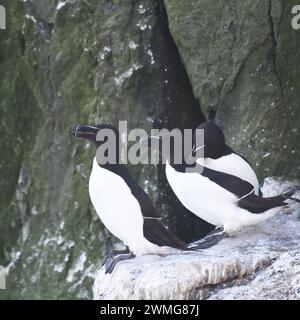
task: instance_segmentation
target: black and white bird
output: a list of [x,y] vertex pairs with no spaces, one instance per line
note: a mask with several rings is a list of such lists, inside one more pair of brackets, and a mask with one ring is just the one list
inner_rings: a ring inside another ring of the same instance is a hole
[[120,162],[119,147],[119,131],[114,127],[110,125],[84,125],[76,124],[72,130],[72,134],[77,137],[87,139],[95,143],[97,147],[101,146],[104,142],[96,139],[98,132],[104,129],[112,131],[116,138],[115,153],[116,157],[114,163],[105,163],[101,159],[100,164],[95,155],[89,181],[89,193],[91,201],[99,217],[103,223],[110,232],[124,243],[126,250],[116,251],[105,260],[106,273],[111,273],[117,262],[123,260],[146,254],[156,254],[163,255],[179,250],[190,250],[187,245],[168,230],[163,224],[160,216],[157,212],[152,202],[144,191],[132,178],[126,166]]
[[[197,129],[204,129],[204,144],[196,146],[194,138],[193,153],[203,148],[205,153],[193,163],[174,164],[172,157],[167,158],[165,170],[167,179],[174,192],[183,205],[189,210],[202,219],[216,226],[216,229],[204,238],[196,242],[199,248],[206,248],[215,244],[228,235],[241,229],[248,226],[259,223],[273,216],[279,211],[278,208],[289,204],[285,201],[290,198],[300,187],[295,187],[280,195],[273,197],[263,198],[260,192],[258,180],[253,169],[246,159],[234,152],[231,148],[226,145],[224,135],[222,131],[216,124],[207,122],[200,125]],[[168,135],[162,135],[159,139],[168,139]],[[150,137],[151,140],[158,137]],[[192,168],[194,170],[186,170]]]
[[196,136],[194,133],[193,142],[193,155],[195,155],[198,150],[203,148],[204,151],[203,156],[198,157],[196,161],[202,166],[213,170],[223,172],[234,176],[246,181],[253,186],[253,192],[257,195],[262,195],[256,174],[248,160],[236,152],[225,143],[225,137],[223,132],[219,126],[211,122],[204,122],[197,127],[196,130],[203,130],[204,136],[204,144],[199,146],[196,145]]

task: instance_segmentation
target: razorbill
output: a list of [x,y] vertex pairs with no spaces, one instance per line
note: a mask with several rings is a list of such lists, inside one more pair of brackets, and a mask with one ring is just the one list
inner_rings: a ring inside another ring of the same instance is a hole
[[170,253],[175,249],[180,250],[191,250],[186,244],[170,232],[163,224],[159,215],[150,199],[144,191],[132,178],[126,166],[120,162],[119,149],[119,131],[114,127],[110,125],[84,125],[76,124],[72,130],[74,136],[90,140],[99,148],[104,142],[96,139],[98,133],[102,130],[111,130],[115,134],[116,140],[115,150],[116,157],[114,163],[103,163],[94,157],[91,174],[89,180],[89,193],[91,201],[99,217],[103,223],[110,232],[124,243],[126,250],[114,252],[105,260],[106,273],[111,273],[118,261],[132,258],[146,254],[157,254],[162,255]]
[[[290,198],[300,187],[295,187],[280,195],[273,197],[263,198],[260,194],[259,185],[255,172],[246,159],[237,154],[229,147],[225,143],[225,139],[222,130],[216,125],[212,123],[203,123],[197,129],[204,129],[204,144],[199,146],[195,145],[195,139],[192,152],[194,153],[202,148],[204,149],[204,155],[193,162],[187,163],[184,161],[180,164],[175,163],[172,155],[174,154],[174,143],[171,147],[171,152],[169,157],[165,153],[166,161],[166,165],[165,170],[167,179],[174,192],[183,205],[189,210],[205,221],[216,226],[216,230],[213,231],[203,239],[196,242],[198,248],[207,248],[217,243],[222,239],[230,234],[243,228],[263,221],[278,213],[278,208],[289,204],[285,201]],[[158,137],[150,137],[150,141],[154,138],[165,139],[169,139],[168,135],[163,135]]]
[[193,155],[195,155],[196,151],[203,148],[204,154],[196,160],[200,165],[210,169],[230,174],[248,182],[253,186],[255,195],[262,195],[256,174],[248,160],[236,152],[225,143],[225,137],[220,127],[214,123],[210,122],[204,122],[197,127],[196,130],[203,130],[204,136],[204,145],[196,146],[196,135],[194,132],[193,141]]

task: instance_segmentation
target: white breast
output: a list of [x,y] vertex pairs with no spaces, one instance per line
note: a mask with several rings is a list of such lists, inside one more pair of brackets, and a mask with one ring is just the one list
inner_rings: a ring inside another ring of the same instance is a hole
[[236,154],[232,153],[233,154],[227,155],[217,159],[205,158],[201,158],[197,159],[198,163],[210,169],[225,173],[230,174],[248,182],[255,188],[255,194],[258,195],[259,193],[259,183],[256,175],[254,171],[247,161],[246,162],[243,158]]
[[216,226],[223,226],[226,232],[232,232],[249,225],[258,223],[272,216],[274,213],[267,212],[263,214],[253,214],[244,209],[239,208],[237,204],[238,197],[228,191],[212,181],[198,173],[185,173],[177,172],[167,161],[166,166],[166,173],[167,179],[171,187],[178,198],[185,207],[202,219]]
[[212,224],[220,226],[224,224],[224,209],[229,208],[231,209],[235,207],[234,203],[237,201],[237,197],[207,178],[197,173],[185,173],[177,172],[167,161],[166,166],[166,173],[167,179],[171,187],[178,198],[186,208],[201,218]]
[[143,237],[143,219],[138,201],[136,199],[132,194],[130,189],[122,178],[118,175],[110,171],[99,166],[94,158],[92,173],[91,173],[89,183],[89,192],[92,203],[100,218],[108,230],[127,245],[131,242]]
[[91,173],[89,183],[89,192],[92,203],[99,217],[107,229],[114,235],[126,244],[135,255],[139,255],[149,253],[160,253],[164,248],[151,243],[144,237],[143,228],[144,220],[139,203],[122,177],[110,171],[99,166],[95,158],[94,160],[92,172]]

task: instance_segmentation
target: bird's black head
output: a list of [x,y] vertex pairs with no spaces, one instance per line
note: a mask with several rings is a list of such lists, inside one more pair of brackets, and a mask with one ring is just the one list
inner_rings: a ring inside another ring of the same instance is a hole
[[220,127],[213,123],[209,122],[205,122],[198,126],[196,129],[202,129],[204,132],[204,146],[199,146],[195,144],[196,139],[194,133],[194,143],[193,150],[196,151],[200,148],[204,147],[204,157],[207,158],[211,158],[216,159],[222,156],[224,153],[226,145],[225,144],[225,138],[223,133]]
[[120,164],[119,135],[119,130],[115,127],[111,125],[104,124],[92,125],[87,125],[77,124],[73,126],[72,131],[73,136],[89,140],[95,143],[97,148],[96,157],[97,162],[101,166],[115,167]]
[[89,140],[95,143],[98,148],[99,146],[107,141],[107,139],[101,139],[101,135],[99,134],[103,133],[103,137],[107,137],[114,136],[117,144],[116,148],[118,146],[119,136],[119,132],[117,128],[112,125],[104,124],[100,124],[84,125],[76,123],[73,127],[72,126],[71,132],[73,136]]

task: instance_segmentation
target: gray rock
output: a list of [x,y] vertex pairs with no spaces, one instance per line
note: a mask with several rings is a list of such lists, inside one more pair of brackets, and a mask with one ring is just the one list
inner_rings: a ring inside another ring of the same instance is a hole
[[211,108],[217,112],[217,122],[224,128],[228,143],[251,161],[261,178],[272,175],[285,175],[299,179],[299,166],[298,162],[300,133],[299,129],[300,69],[296,62],[299,52],[300,32],[292,29],[291,22],[293,16],[291,11],[296,2],[292,0],[264,0],[256,2],[251,0],[240,1],[232,0],[227,1],[219,0],[214,1],[206,0],[189,1],[173,0],[165,0],[170,29],[189,74],[195,94],[199,99],[203,112]]
[[217,299],[219,300],[224,299],[229,300],[234,299],[245,300],[258,300],[262,299],[271,300],[300,300],[300,258],[299,247],[295,250],[293,250],[280,254],[272,264],[267,267],[262,269],[258,273],[251,276],[245,280],[237,280],[235,284],[232,287],[223,289],[215,290],[209,297],[210,300]]
[[[33,0],[21,1],[1,0],[7,14],[7,30],[0,30],[0,136],[0,242],[0,264],[6,266],[9,271],[6,290],[0,290],[0,298],[20,299],[91,298],[91,288],[99,263],[117,242],[99,221],[90,203],[87,187],[93,149],[91,145],[72,138],[68,129],[75,121],[88,122],[102,121],[117,124],[117,120],[129,120],[128,129],[138,127],[148,130],[152,127],[193,127],[202,120],[210,105],[217,110],[217,120],[225,129],[229,144],[249,158],[261,177],[275,175],[295,178],[299,177],[299,120],[300,82],[299,53],[300,31],[291,30],[291,8],[293,0],[230,1],[212,0],[185,1],[179,0],[88,0]],[[166,183],[162,167],[137,166],[129,167],[134,177],[146,190],[169,226],[181,237],[187,240],[204,234],[209,227],[198,222],[176,199]]]
[[254,228],[253,227],[243,233],[222,241],[217,246],[198,253],[191,253],[172,255],[166,257],[150,256],[140,257],[134,260],[119,263],[111,275],[105,275],[103,269],[98,272],[94,286],[94,299],[98,300],[107,299],[300,299],[300,237],[299,233],[300,223],[299,219],[294,216],[284,216],[281,212],[280,215]]
[[[191,253],[180,253],[163,257],[149,255],[119,263],[111,275],[105,275],[103,269],[99,270],[94,285],[94,299],[98,300],[107,299],[300,299],[300,221],[299,217],[300,209],[299,204],[292,204],[291,209],[292,215],[285,215],[281,209],[276,216],[265,222],[242,231],[222,241],[215,246],[201,252]],[[291,184],[268,179],[264,187],[265,195],[275,194]]]
[[[154,127],[194,127],[203,117],[175,45],[168,31],[166,17],[159,1],[145,0],[115,1],[97,0],[85,1],[77,0],[63,1],[45,0],[17,1],[5,0],[0,3],[7,8],[7,30],[0,30],[0,93],[1,97],[0,108],[1,136],[6,138],[0,140],[0,265],[8,266],[7,290],[0,292],[0,297],[18,299],[91,298],[91,288],[98,265],[118,241],[101,224],[90,203],[87,186],[94,150],[93,145],[70,136],[70,127],[76,122],[105,122],[117,125],[119,120],[128,120],[128,129],[141,128],[148,130]],[[134,177],[145,189],[154,201],[158,209],[174,229],[183,224],[182,207],[168,189],[162,168],[151,166],[132,166],[130,169]],[[197,228],[192,218],[181,231],[182,235],[190,236]]]

